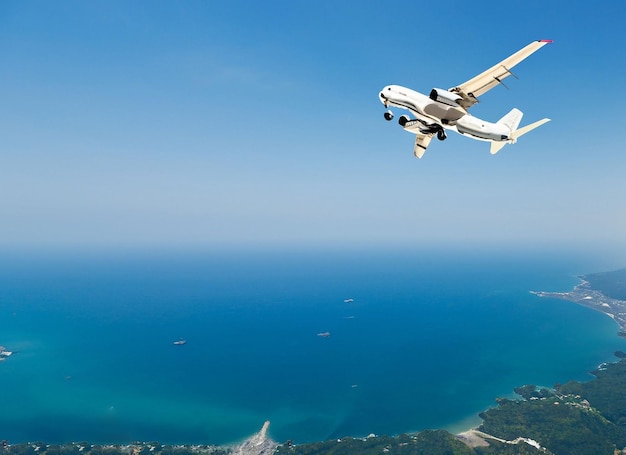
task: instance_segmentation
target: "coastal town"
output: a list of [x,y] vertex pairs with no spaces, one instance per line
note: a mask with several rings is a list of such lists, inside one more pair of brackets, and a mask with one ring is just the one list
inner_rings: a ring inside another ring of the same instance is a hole
[[545,298],[555,298],[570,301],[601,312],[606,314],[617,322],[620,327],[619,336],[626,337],[626,300],[621,300],[609,297],[599,290],[592,289],[590,282],[583,277],[579,277],[582,281],[571,292],[562,292],[530,291],[533,294]]
[[11,445],[8,440],[0,440],[0,454],[19,455],[32,455],[36,454],[47,455],[273,455],[280,446],[267,435],[270,422],[266,421],[260,431],[238,444],[223,446],[195,444],[188,444],[168,445],[157,442],[142,442],[138,441],[127,444],[108,444],[102,445],[85,442],[72,442],[64,444],[47,444],[43,442],[31,442]]

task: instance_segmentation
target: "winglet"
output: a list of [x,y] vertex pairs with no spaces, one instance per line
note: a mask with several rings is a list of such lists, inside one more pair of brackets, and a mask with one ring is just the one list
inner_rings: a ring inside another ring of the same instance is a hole
[[540,42],[549,43],[553,43],[553,40],[547,39],[543,39],[541,40],[537,40]]

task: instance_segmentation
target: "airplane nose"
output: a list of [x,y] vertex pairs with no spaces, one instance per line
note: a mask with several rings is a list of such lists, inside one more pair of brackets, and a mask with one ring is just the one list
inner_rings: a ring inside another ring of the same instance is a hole
[[387,102],[388,103],[387,99],[383,92],[381,91],[379,94],[379,99],[384,106],[386,107],[388,106]]

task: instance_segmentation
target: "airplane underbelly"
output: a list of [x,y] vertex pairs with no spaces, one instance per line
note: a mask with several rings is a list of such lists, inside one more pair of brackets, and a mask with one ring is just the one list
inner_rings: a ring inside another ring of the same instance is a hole
[[468,135],[485,140],[503,141],[508,139],[508,130],[502,125],[487,122],[468,115],[458,120],[456,124],[457,131],[462,134]]
[[426,105],[423,110],[426,115],[442,120],[449,122],[455,122],[466,114],[463,110],[437,102],[433,102]]

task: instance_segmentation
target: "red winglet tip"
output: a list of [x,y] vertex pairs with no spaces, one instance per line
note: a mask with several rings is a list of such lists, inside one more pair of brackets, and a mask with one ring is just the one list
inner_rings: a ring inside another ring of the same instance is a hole
[[539,40],[540,42],[551,43],[553,42],[553,40],[547,39],[542,39],[544,40]]

